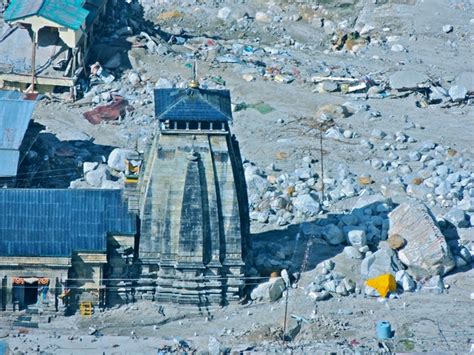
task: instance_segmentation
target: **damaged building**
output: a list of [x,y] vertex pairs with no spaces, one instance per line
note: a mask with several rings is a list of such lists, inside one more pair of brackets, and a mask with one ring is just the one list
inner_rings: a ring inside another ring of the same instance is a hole
[[38,136],[41,126],[32,122],[32,116],[36,103],[37,95],[27,95],[17,92],[0,90],[0,187],[15,187],[17,180],[17,175],[21,168],[22,164],[31,148]]
[[50,92],[56,87],[64,87],[73,89],[80,77],[84,74],[85,66],[89,57],[91,44],[100,22],[100,18],[105,14],[108,4],[108,0],[12,0],[4,14],[4,20],[9,25],[0,36],[0,87],[34,91]]

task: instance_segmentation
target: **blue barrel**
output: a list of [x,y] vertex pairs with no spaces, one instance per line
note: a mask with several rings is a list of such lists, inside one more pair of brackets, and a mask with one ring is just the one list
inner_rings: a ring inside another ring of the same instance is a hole
[[393,332],[392,334],[391,326],[390,322],[386,321],[379,321],[378,323],[377,321],[376,330],[378,339],[389,339],[393,337]]
[[8,343],[4,341],[0,341],[0,355],[6,355],[9,349]]

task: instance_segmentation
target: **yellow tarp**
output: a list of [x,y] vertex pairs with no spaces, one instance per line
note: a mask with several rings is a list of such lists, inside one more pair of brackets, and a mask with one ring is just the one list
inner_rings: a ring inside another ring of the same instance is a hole
[[366,285],[373,288],[377,290],[381,297],[387,297],[387,296],[389,292],[395,292],[396,290],[396,281],[393,275],[391,274],[384,274],[375,278],[369,279],[366,281]]

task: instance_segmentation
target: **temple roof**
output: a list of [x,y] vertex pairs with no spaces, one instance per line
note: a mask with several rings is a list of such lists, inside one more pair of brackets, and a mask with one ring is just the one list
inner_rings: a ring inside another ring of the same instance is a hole
[[200,121],[225,122],[232,121],[232,115],[230,93],[228,90],[187,89],[156,89],[154,94],[155,98],[155,115],[161,121],[171,120],[176,121]]

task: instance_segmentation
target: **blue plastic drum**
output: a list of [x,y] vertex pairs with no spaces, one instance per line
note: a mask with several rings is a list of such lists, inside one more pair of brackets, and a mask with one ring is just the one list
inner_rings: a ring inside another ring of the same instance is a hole
[[386,321],[379,321],[378,323],[377,321],[376,330],[378,339],[389,339],[393,337],[393,332],[392,334],[391,326],[390,322]]

